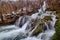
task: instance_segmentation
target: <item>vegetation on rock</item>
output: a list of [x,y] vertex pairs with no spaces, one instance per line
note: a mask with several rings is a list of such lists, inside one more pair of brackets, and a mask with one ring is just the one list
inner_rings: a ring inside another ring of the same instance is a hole
[[60,40],[60,19],[58,19],[55,26],[56,33],[55,34],[53,37],[53,40]]
[[31,34],[34,35],[38,35],[41,31],[42,33],[42,24],[39,20],[38,28],[37,26],[36,30],[33,30],[35,31]]
[[47,20],[52,20],[51,17],[52,16],[45,16],[44,19]]

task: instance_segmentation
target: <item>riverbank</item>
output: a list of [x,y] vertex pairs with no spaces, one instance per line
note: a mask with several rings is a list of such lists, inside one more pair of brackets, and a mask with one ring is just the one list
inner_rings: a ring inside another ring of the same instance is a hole
[[60,10],[57,10],[56,14],[57,16],[57,23],[56,21],[55,28],[56,32],[53,37],[52,39],[55,40],[60,40]]

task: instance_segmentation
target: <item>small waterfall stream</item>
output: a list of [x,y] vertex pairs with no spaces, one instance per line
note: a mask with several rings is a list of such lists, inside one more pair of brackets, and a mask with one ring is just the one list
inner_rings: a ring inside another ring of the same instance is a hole
[[[45,10],[46,10],[46,2],[44,1],[44,3],[43,6],[40,9],[38,9],[39,12],[35,13],[30,16],[25,16],[24,17],[23,16],[19,18],[14,25],[9,25],[5,27],[5,26],[4,26],[0,28],[0,40],[50,40],[51,38],[54,34],[55,32],[54,26],[56,21],[56,16],[54,14],[49,14],[49,13],[47,14]],[[38,21],[39,19],[43,19],[45,16],[51,16],[52,19],[51,24],[50,26],[51,28],[49,28],[49,25],[46,23],[45,24],[47,28],[47,30],[45,30],[45,31],[38,34],[38,36],[31,36],[35,29],[38,27],[38,23],[39,21]],[[34,20],[36,20],[35,23]],[[40,14],[40,15],[39,15]],[[34,24],[34,25],[33,24]],[[33,26],[32,26],[33,25]]]

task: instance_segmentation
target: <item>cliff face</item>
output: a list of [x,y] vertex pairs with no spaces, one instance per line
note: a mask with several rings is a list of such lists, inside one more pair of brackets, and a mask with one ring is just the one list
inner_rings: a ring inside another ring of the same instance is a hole
[[[3,23],[5,22],[5,23],[10,23],[16,20],[17,17],[21,16],[21,15],[31,15],[32,14],[32,12],[35,12],[37,9],[41,7],[41,5],[42,5],[44,0],[17,0],[17,1],[15,0],[15,1],[12,1],[12,0],[9,1],[9,0],[7,0],[5,1],[5,0],[0,0],[0,19],[1,19],[1,22],[0,23],[2,24]],[[46,0],[46,3],[47,3],[47,10],[60,10],[60,0]],[[16,15],[15,15],[16,12]],[[16,16],[16,15],[18,15]],[[12,19],[12,20],[11,20]]]

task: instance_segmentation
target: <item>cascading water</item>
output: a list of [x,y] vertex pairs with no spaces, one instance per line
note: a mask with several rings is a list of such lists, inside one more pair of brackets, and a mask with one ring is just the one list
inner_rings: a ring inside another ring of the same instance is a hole
[[[0,28],[0,40],[50,40],[52,36],[54,35],[55,32],[54,26],[56,21],[56,16],[54,14],[50,14],[48,13],[48,15],[45,10],[46,10],[46,2],[44,1],[44,5],[38,10],[39,12],[36,13],[35,14],[33,14],[31,16],[24,16],[24,17],[20,17],[16,22],[14,25],[9,25],[7,27],[4,26]],[[33,32],[38,27],[38,19],[43,19],[45,16],[51,16],[52,20],[51,23],[50,23],[51,25],[49,25],[47,23],[45,23],[47,29],[45,31],[38,34],[38,36],[31,36]],[[36,20],[34,23],[30,21],[33,20],[33,19]],[[33,23],[35,27],[32,26]],[[51,28],[48,27],[50,26]],[[40,14],[40,15],[39,14]],[[37,20],[36,19],[37,19]],[[30,22],[31,22],[31,23]],[[33,27],[33,28],[32,27]]]

